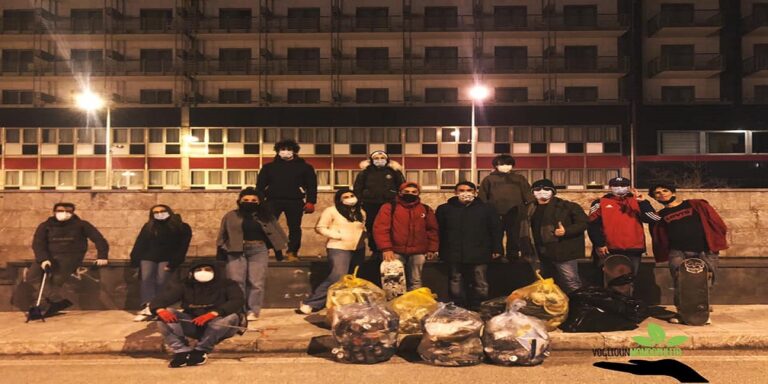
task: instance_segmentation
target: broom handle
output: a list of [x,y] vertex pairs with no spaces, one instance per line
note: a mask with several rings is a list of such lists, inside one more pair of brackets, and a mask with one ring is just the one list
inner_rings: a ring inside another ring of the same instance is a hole
[[44,272],[40,290],[38,296],[37,300],[36,305],[37,306],[39,307],[44,289],[47,276],[48,272]]

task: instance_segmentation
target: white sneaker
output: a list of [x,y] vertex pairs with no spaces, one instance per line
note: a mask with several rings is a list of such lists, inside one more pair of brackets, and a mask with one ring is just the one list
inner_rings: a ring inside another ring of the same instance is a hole
[[148,306],[146,307],[145,307],[140,311],[137,314],[133,319],[134,322],[139,322],[146,321],[152,317],[152,314]]
[[679,324],[681,323],[680,319],[676,316],[669,319],[668,322],[674,324]]
[[312,313],[313,312],[313,308],[311,306],[302,303],[299,308],[299,311],[303,314],[308,315]]
[[259,318],[259,316],[252,312],[248,312],[247,316],[247,320],[250,321],[257,321]]

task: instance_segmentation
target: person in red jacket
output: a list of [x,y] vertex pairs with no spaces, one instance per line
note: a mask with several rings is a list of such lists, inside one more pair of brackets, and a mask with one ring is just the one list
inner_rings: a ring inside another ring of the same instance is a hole
[[408,291],[422,287],[422,269],[426,259],[435,259],[439,246],[439,236],[437,220],[434,211],[428,206],[420,202],[420,186],[414,182],[404,182],[400,187],[394,203],[382,205],[375,219],[373,229],[373,235],[385,261],[399,259],[405,267],[407,286]]

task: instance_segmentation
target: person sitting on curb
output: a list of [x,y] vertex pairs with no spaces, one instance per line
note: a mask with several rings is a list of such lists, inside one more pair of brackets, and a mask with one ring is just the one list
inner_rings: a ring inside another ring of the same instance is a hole
[[[219,342],[236,334],[238,330],[243,331],[247,325],[242,309],[245,303],[244,295],[238,284],[224,276],[213,263],[202,262],[193,265],[185,279],[180,283],[167,285],[164,291],[157,295],[150,303],[150,311],[159,317],[158,328],[167,346],[175,353],[168,366],[172,368],[201,365],[207,363],[207,356]],[[187,336],[199,340],[194,348],[188,344]],[[169,307],[177,302],[181,302],[183,312]]]
[[[670,272],[676,288],[680,267],[687,258],[699,258],[706,264],[710,274],[710,283],[714,283],[717,270],[720,251],[728,248],[726,235],[727,227],[718,213],[706,200],[698,199],[677,200],[676,187],[671,183],[656,183],[649,188],[649,194],[665,207],[656,213],[648,201],[639,197],[641,211],[653,220],[651,227],[654,255],[657,262],[668,261]],[[676,317],[669,321],[678,324],[681,320]],[[678,305],[678,296],[675,294],[675,304]]]
[[396,200],[391,203],[382,206],[374,222],[374,238],[383,256],[384,261],[391,261],[397,259],[405,266],[407,288],[408,292],[422,287],[422,270],[426,259],[432,260],[436,257],[439,246],[439,234],[437,221],[434,211],[428,206],[420,202],[420,186],[414,182],[405,182],[400,187]]

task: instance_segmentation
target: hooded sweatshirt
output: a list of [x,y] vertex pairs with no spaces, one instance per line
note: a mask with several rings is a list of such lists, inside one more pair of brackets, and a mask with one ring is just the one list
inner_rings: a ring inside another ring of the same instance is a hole
[[36,262],[40,263],[47,260],[52,261],[54,257],[66,256],[83,259],[88,248],[88,239],[94,242],[97,250],[97,259],[108,259],[109,246],[102,234],[91,224],[87,221],[80,219],[77,215],[73,214],[70,220],[64,221],[59,221],[52,216],[38,226],[34,234],[32,246]]
[[[193,265],[181,283],[169,283],[149,304],[151,312],[155,314],[158,309],[168,307],[180,301],[184,312],[194,317],[213,311],[218,312],[221,318],[233,313],[241,313],[245,304],[244,294],[237,283],[227,278],[218,263],[200,262]],[[196,281],[191,272],[202,266],[210,266],[214,268],[214,279],[205,283]]]
[[480,185],[478,196],[485,202],[493,205],[499,215],[504,215],[512,209],[528,203],[534,200],[528,180],[522,175],[512,172],[506,173],[498,171],[494,171],[484,178]]
[[294,155],[294,157],[291,161],[284,160],[278,156],[270,163],[264,165],[258,174],[257,183],[257,190],[265,196],[269,200],[298,200],[306,198],[306,202],[313,203],[317,203],[317,177],[314,168],[298,155]]

